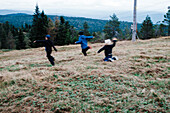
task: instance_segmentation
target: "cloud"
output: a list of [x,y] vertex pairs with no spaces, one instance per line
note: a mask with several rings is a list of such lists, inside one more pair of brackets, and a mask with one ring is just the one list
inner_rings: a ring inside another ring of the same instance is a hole
[[[4,9],[21,10],[26,10],[34,12],[35,7],[36,3],[38,3],[40,10],[44,10],[46,14],[55,14],[69,16],[77,16],[93,18],[106,19],[108,19],[111,14],[115,13],[121,16],[122,17],[132,18],[133,8],[133,4],[134,0],[1,0],[0,3],[0,9]],[[170,5],[170,0],[137,0],[137,12],[144,12],[147,14],[146,15],[150,12],[157,12],[166,13],[168,5]]]
[[[0,3],[0,9],[10,9],[33,10],[35,7],[36,3],[38,3],[40,7],[40,9],[48,10],[67,10],[67,9],[71,11],[71,9],[76,10],[86,11],[87,10],[99,11],[102,10],[110,10],[129,11],[133,10],[133,0],[1,0]],[[167,9],[167,6],[170,5],[170,1],[168,0],[138,0],[137,2],[138,10],[153,10],[157,11],[165,9]]]

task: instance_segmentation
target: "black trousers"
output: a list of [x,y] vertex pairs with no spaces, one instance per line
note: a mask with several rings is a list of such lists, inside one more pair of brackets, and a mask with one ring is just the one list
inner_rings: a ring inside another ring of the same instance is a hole
[[54,61],[54,57],[52,56],[51,55],[52,51],[46,51],[47,56],[46,56],[52,65],[55,65]]
[[88,47],[84,49],[82,49],[82,54],[83,52],[84,56],[87,56],[87,53],[86,53],[88,49],[91,49]]

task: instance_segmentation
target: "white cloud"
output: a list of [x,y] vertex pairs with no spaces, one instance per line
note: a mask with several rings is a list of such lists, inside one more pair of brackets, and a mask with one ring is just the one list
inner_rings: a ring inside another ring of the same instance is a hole
[[[114,13],[118,14],[122,14],[128,12],[128,14],[132,14],[133,10],[133,4],[134,0],[1,0],[0,3],[0,9],[5,9],[24,10],[28,10],[33,12],[35,8],[36,3],[38,3],[40,10],[44,10],[46,14],[57,14],[69,16],[81,16],[95,18],[105,19],[107,18]],[[170,7],[170,0],[137,0],[137,8],[138,12],[149,12],[153,11],[157,12],[161,12],[165,13],[167,10],[168,4]],[[129,17],[132,17],[132,15],[129,15]]]

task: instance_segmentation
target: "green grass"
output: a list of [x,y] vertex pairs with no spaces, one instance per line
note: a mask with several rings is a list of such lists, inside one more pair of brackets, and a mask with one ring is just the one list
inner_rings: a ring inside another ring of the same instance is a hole
[[[122,76],[116,76],[122,78],[118,80],[114,79],[110,76],[106,76],[104,75],[100,77],[100,78],[94,75],[83,75],[79,79],[75,78],[68,79],[67,81],[63,81],[58,79],[58,75],[54,75],[49,78],[44,80],[49,82],[53,85],[57,80],[58,87],[50,88],[50,86],[45,87],[43,84],[41,85],[35,82],[23,80],[22,82],[19,80],[14,80],[4,84],[12,86],[16,86],[20,84],[26,84],[20,86],[19,85],[20,89],[14,87],[12,91],[14,95],[20,95],[12,101],[9,98],[8,93],[1,92],[1,98],[2,96],[1,104],[5,103],[12,104],[17,104],[18,108],[22,103],[26,106],[31,104],[32,107],[39,108],[43,110],[45,106],[45,103],[50,103],[50,110],[55,111],[58,107],[58,111],[77,112],[92,112],[96,111],[103,112],[108,112],[112,111],[115,112],[120,108],[122,112],[139,112],[141,106],[153,106],[151,107],[158,106],[166,110],[167,108],[167,102],[166,98],[164,98],[157,100],[159,96],[152,95],[148,95],[138,93],[137,91],[146,85],[150,87],[153,86],[157,88],[157,90],[161,91],[160,88],[164,90],[168,90],[167,82],[163,81],[162,82],[156,81],[149,81],[142,85],[137,82]],[[27,97],[31,97],[35,100],[31,100],[25,103],[24,99]],[[131,94],[124,97],[122,96],[126,93]],[[38,100],[44,99],[44,103],[42,103]],[[100,99],[95,102],[93,98]],[[135,76],[141,76],[136,74]]]
[[33,67],[31,68],[36,67],[42,67],[43,66],[52,67],[52,65],[50,64],[45,64],[47,63],[43,64],[29,64],[29,67]]
[[[0,71],[7,70],[10,72],[20,71],[18,70],[20,70],[20,66],[19,68],[20,65],[10,65],[12,66],[3,67],[5,68],[0,68]],[[25,69],[26,69],[26,68],[25,67]]]
[[86,69],[98,69],[98,67],[88,66],[87,65]]
[[8,52],[14,50],[12,49],[1,49],[2,52]]

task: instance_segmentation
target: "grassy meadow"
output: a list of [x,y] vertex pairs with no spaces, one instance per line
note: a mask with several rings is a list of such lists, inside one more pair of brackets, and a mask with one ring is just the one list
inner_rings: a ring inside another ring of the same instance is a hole
[[44,48],[39,48],[33,49],[6,51],[8,50],[0,51],[0,112],[5,113],[37,113],[41,112],[48,113],[95,113],[110,113],[108,112],[117,113],[148,113],[153,112],[166,113],[170,112],[169,108],[170,106],[170,52],[170,37],[162,37],[157,39],[145,40],[140,40],[136,42],[126,41],[118,41],[117,45],[113,49],[113,55],[118,57],[119,60],[112,62],[103,62],[104,53],[97,54],[97,51],[104,45],[103,43],[89,44],[93,48],[88,51],[88,56],[86,57],[82,56],[80,45],[56,46],[58,52],[53,51],[52,55],[55,57],[56,66],[51,66],[45,55]]

